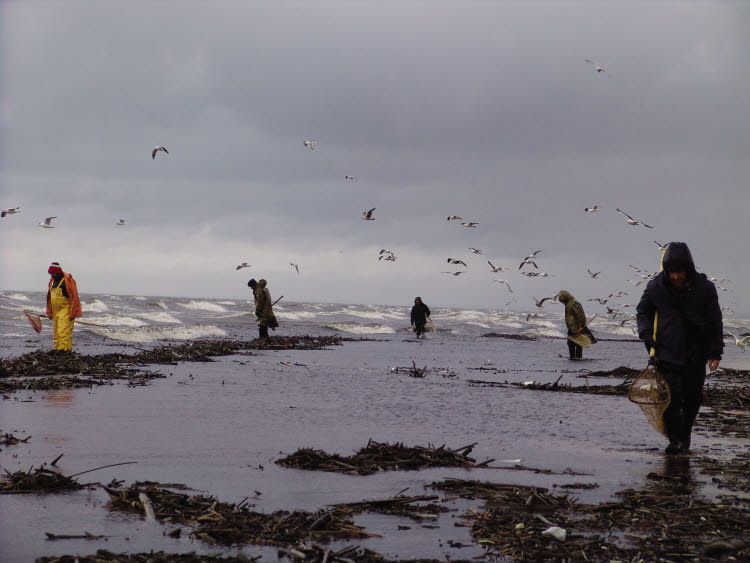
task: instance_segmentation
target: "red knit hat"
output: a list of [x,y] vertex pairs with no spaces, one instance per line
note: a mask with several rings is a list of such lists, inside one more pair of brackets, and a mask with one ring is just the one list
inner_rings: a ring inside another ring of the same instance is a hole
[[63,274],[63,271],[58,262],[52,262],[48,270],[49,275],[50,274]]

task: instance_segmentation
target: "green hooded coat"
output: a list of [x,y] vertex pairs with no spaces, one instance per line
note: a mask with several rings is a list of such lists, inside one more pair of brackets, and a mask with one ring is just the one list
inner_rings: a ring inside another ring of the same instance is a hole
[[[568,332],[568,336],[575,336],[579,334],[584,335],[590,340],[592,344],[598,342],[586,325],[586,316],[582,305],[568,292],[563,290],[558,293],[558,300],[565,305],[565,319]],[[582,326],[583,329],[579,331]]]
[[272,302],[270,293],[266,287],[267,283],[265,279],[260,279],[254,289],[255,311],[258,325],[271,328],[275,328],[279,326],[272,309]]

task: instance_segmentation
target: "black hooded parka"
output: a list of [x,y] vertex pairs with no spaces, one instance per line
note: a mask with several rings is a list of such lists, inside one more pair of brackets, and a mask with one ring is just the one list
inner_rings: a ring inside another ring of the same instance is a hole
[[[721,360],[724,345],[722,316],[716,288],[706,275],[696,272],[692,256],[686,244],[681,242],[674,242],[669,244],[662,261],[663,269],[647,286],[637,306],[638,335],[647,345],[655,339],[657,360],[681,366],[703,364],[710,360]],[[688,283],[686,288],[681,289],[674,286],[669,279],[669,271],[686,271]],[[658,311],[656,339],[653,338],[654,314]]]

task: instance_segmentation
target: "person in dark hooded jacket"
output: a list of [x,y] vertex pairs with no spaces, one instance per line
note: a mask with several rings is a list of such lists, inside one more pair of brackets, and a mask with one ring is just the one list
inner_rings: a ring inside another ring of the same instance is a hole
[[[665,453],[676,454],[689,451],[692,428],[700,407],[707,363],[711,371],[718,368],[723,352],[723,321],[716,288],[705,274],[697,272],[688,246],[682,242],[670,242],[663,256],[661,272],[648,283],[637,307],[638,335],[648,350],[655,349],[654,361],[670,386],[671,401],[663,416],[666,434],[670,441]],[[654,328],[655,312],[658,316]]]
[[411,323],[415,329],[416,337],[418,338],[425,333],[425,326],[430,315],[430,310],[428,306],[422,302],[421,297],[416,297],[414,303],[415,303],[411,310]]
[[259,338],[269,340],[268,328],[275,330],[279,325],[273,312],[272,305],[273,305],[270,294],[267,288],[267,283],[265,279],[258,281],[251,279],[247,284],[253,291],[255,307],[255,312],[259,329]]

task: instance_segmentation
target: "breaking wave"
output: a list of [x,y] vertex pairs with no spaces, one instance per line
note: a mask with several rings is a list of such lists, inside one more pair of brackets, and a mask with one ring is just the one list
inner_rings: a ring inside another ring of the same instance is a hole
[[222,337],[226,336],[226,332],[218,327],[211,325],[196,325],[188,327],[172,327],[168,328],[156,327],[150,327],[122,329],[112,331],[101,329],[91,331],[109,339],[121,341],[146,343],[161,340],[192,340],[209,337]]
[[82,311],[87,312],[91,312],[98,313],[108,311],[109,309],[106,304],[97,299],[90,302],[81,302]]
[[187,303],[177,303],[182,307],[193,310],[201,310],[215,312],[226,312],[227,310],[222,306],[218,304],[205,301],[199,301],[191,300]]
[[159,312],[151,313],[146,312],[137,314],[136,317],[142,318],[151,321],[155,322],[168,323],[181,323],[181,321],[168,313],[163,313]]
[[10,295],[5,295],[6,298],[18,301],[23,301],[27,302],[31,300],[27,296],[20,294],[8,294]]

